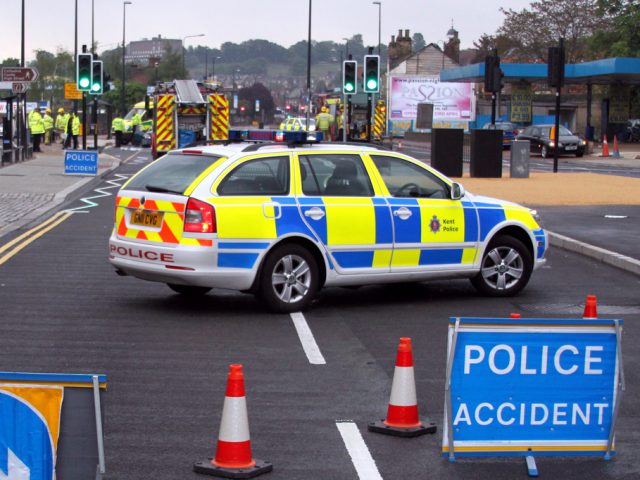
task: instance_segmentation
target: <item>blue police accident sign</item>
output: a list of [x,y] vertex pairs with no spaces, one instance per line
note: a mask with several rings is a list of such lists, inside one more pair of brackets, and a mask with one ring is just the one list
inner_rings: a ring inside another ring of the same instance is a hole
[[66,151],[65,156],[64,165],[65,169],[63,173],[71,175],[97,175],[98,171],[98,152],[80,151]]
[[613,433],[619,401],[621,378],[621,356],[619,350],[622,320],[519,319],[453,318],[450,322],[448,347],[447,388],[443,456],[546,455],[603,455],[607,457],[613,453]]

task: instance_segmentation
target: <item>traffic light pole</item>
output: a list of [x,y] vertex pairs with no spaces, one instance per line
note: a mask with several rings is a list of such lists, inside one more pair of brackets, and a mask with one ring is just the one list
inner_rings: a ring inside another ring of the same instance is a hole
[[87,108],[86,96],[86,92],[83,92],[82,105],[82,124],[83,128],[82,137],[82,149],[86,151],[87,143],[87,128],[86,130],[87,123],[86,106]]
[[349,97],[347,94],[343,94],[343,109],[342,113],[343,121],[343,128],[342,141],[345,142],[347,141],[347,129],[348,123],[347,119],[348,117],[346,105]]
[[98,151],[98,144],[97,121],[97,117],[98,101],[97,97],[94,96],[93,102],[92,121],[93,128],[94,146],[94,150]]
[[[564,68],[562,68],[557,82],[556,95],[555,118],[555,134],[554,143],[555,141],[553,170],[554,174],[558,172],[559,138],[559,132],[560,108],[561,102],[561,89],[564,78]],[[564,63],[564,38],[561,37],[559,42],[561,63]]]
[[491,115],[491,124],[494,128],[495,127],[496,115],[496,93],[492,91],[491,100],[492,98]]
[[368,94],[367,97],[367,118],[366,122],[367,126],[367,142],[371,142],[371,136],[372,114],[372,94]]

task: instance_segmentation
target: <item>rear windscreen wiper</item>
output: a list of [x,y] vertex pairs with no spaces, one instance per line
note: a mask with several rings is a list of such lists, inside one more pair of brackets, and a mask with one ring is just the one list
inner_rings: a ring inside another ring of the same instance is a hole
[[184,192],[180,191],[172,190],[167,188],[158,186],[150,185],[145,185],[146,190],[151,192],[166,193],[182,194]]

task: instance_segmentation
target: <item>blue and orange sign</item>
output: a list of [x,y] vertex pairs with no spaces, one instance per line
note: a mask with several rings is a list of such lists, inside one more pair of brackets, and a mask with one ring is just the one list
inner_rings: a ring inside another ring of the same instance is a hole
[[20,480],[53,480],[55,476],[55,463],[60,424],[61,409],[63,398],[63,387],[55,386],[34,386],[3,384],[0,387],[0,479],[4,478]]

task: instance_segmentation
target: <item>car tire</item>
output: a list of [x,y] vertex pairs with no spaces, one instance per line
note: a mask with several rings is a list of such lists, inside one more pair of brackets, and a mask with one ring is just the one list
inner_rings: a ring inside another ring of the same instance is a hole
[[548,152],[547,147],[543,145],[541,148],[540,152],[542,159],[547,158],[548,154]]
[[171,284],[169,282],[168,287],[175,292],[185,296],[193,297],[202,296],[209,292],[213,288],[207,287],[193,286],[189,285]]
[[470,280],[474,286],[479,292],[492,297],[503,297],[515,295],[523,289],[529,281],[533,268],[533,260],[530,252],[520,240],[507,235],[500,235],[492,240],[486,248],[482,258],[480,272]]
[[293,244],[286,244],[277,247],[269,253],[262,268],[258,292],[260,297],[270,310],[277,312],[287,313],[304,310],[314,298],[319,288],[319,270],[316,260],[309,250],[299,245]]

